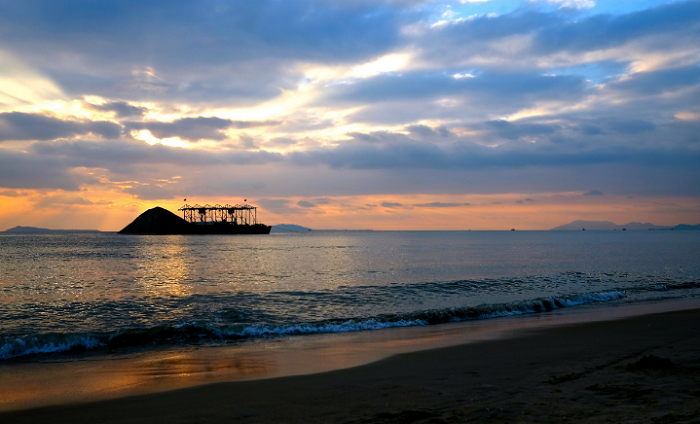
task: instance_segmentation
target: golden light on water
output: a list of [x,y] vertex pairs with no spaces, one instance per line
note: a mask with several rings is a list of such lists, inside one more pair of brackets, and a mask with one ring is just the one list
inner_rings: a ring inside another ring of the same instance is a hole
[[141,287],[144,296],[159,298],[170,296],[179,297],[184,297],[192,294],[191,288],[187,283],[189,274],[187,238],[183,236],[151,237],[140,238],[140,242],[136,249],[136,255],[139,259],[137,263],[138,271],[135,283]]

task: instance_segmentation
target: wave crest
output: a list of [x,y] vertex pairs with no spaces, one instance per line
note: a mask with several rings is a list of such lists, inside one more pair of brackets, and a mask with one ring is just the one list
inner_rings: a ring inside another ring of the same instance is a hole
[[543,312],[566,307],[619,300],[626,296],[625,290],[604,292],[567,296],[554,296],[518,302],[499,304],[485,304],[472,307],[457,307],[378,316],[373,317],[273,325],[263,323],[220,326],[209,324],[185,323],[174,326],[161,326],[149,328],[122,329],[110,333],[90,334],[49,334],[24,337],[0,337],[0,360],[31,355],[72,351],[77,352],[99,348],[112,348],[138,346],[150,344],[189,344],[205,342],[296,335],[376,330],[385,328],[430,325],[452,322],[493,318]]

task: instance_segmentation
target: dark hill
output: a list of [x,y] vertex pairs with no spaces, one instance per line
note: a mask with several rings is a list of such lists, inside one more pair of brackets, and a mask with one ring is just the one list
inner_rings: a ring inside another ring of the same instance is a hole
[[193,232],[193,226],[183,219],[169,211],[161,207],[156,207],[146,211],[139,216],[131,223],[118,233],[122,234],[153,235],[182,234],[188,234]]
[[34,227],[21,226],[17,226],[4,231],[3,233],[12,234],[33,234],[56,233],[98,233],[101,231],[95,230],[74,230],[70,229],[66,230],[60,229],[50,229]]

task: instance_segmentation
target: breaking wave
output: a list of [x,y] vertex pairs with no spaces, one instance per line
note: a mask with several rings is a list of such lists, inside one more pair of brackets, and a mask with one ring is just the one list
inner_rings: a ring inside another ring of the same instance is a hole
[[273,325],[263,323],[226,325],[194,322],[170,326],[124,329],[108,333],[72,334],[42,334],[22,337],[0,336],[0,359],[7,359],[31,355],[64,352],[79,352],[101,348],[109,349],[149,345],[189,344],[268,337],[375,330],[396,327],[420,326],[462,321],[494,318],[544,312],[562,308],[594,303],[616,301],[626,297],[626,291],[607,291],[580,295],[554,296],[510,303],[494,304],[486,304],[470,307],[454,307],[395,314],[390,314],[368,317]]

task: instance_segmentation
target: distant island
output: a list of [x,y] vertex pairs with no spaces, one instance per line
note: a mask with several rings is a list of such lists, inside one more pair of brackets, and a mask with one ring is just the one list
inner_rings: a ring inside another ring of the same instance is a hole
[[36,227],[22,226],[17,226],[4,231],[3,233],[10,234],[29,234],[52,233],[97,233],[102,232],[97,230],[86,230],[64,229],[49,229]]
[[293,224],[280,224],[276,225],[273,225],[271,231],[272,233],[295,232],[305,232],[312,231],[312,229],[305,227]]
[[682,224],[675,226],[660,226],[649,223],[632,222],[622,225],[618,225],[612,222],[606,221],[589,221],[577,220],[567,224],[557,227],[551,229],[551,231],[560,231],[573,230],[577,231],[588,230],[607,230],[612,231],[616,230],[637,231],[642,230],[646,231],[653,230],[700,230],[700,224],[694,226],[692,225]]

